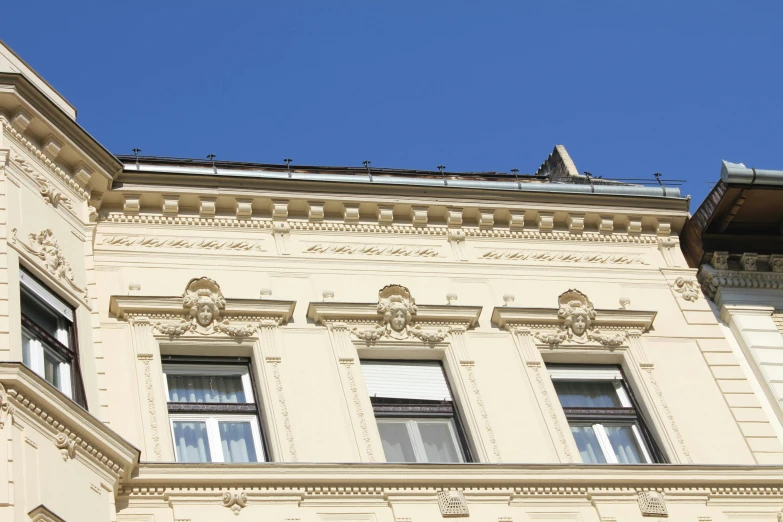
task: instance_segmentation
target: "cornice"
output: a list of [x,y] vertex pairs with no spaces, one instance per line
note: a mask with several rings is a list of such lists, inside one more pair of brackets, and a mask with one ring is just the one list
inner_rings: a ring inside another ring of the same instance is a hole
[[0,427],[10,419],[23,418],[27,421],[38,423],[42,431],[50,434],[54,445],[63,453],[63,458],[82,458],[95,468],[117,478],[129,478],[139,460],[140,452],[101,422],[67,398],[36,374],[20,363],[10,362],[0,362]]
[[[324,324],[337,322],[356,323],[371,323],[379,320],[380,316],[377,303],[310,302],[306,316],[318,324]],[[478,321],[482,306],[428,305],[417,305],[416,322],[437,325],[461,325],[469,328],[474,326]]]
[[519,239],[549,241],[570,241],[584,243],[616,243],[625,244],[656,245],[671,236],[648,233],[629,233],[621,231],[611,233],[589,232],[573,232],[561,229],[559,225],[552,229],[543,230],[535,228],[535,224],[520,230],[513,230],[504,225],[485,229],[470,226],[450,227],[446,225],[430,223],[419,225],[408,223],[383,224],[379,223],[346,223],[338,221],[311,221],[299,219],[277,220],[269,218],[239,218],[227,216],[213,217],[203,217],[195,215],[185,215],[171,216],[152,214],[128,214],[113,212],[99,217],[99,222],[105,224],[134,224],[167,227],[173,226],[265,230],[272,234],[275,229],[300,232],[378,234],[390,234],[445,237],[452,241],[461,241],[467,238],[476,239]]
[[720,490],[734,488],[736,494],[750,494],[753,488],[765,488],[754,492],[758,495],[783,495],[783,466],[745,465],[730,466],[720,465],[616,465],[546,464],[384,464],[363,463],[349,464],[325,464],[272,463],[261,465],[211,464],[190,465],[186,464],[142,463],[134,477],[124,482],[123,495],[136,489],[201,487],[220,488],[230,484],[236,487],[285,487],[300,488],[363,487],[370,488],[381,487],[440,488],[445,487],[478,488],[497,487],[520,491],[524,488],[550,488],[553,483],[574,488],[623,488],[648,487],[653,483],[657,487]]
[[[181,296],[172,297],[150,296],[110,296],[110,313],[119,319],[126,320],[140,316],[180,316],[183,312],[183,300]],[[221,316],[243,318],[276,319],[283,323],[287,322],[291,319],[296,303],[292,301],[261,299],[237,299],[225,298],[226,307],[221,312]]]
[[710,298],[715,298],[717,292],[722,288],[758,289],[777,290],[783,289],[783,272],[769,272],[737,270],[721,270],[715,269],[712,265],[706,264],[701,267],[698,275],[699,281],[702,287]]
[[75,193],[85,200],[89,199],[90,195],[88,191],[68,173],[58,166],[44,153],[33,143],[17,130],[6,117],[0,114],[0,122],[5,130],[21,145],[25,148],[56,176],[60,179]]

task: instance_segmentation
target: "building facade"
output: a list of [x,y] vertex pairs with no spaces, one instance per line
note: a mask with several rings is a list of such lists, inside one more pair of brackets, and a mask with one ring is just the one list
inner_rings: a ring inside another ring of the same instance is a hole
[[0,411],[0,481],[0,520],[168,522],[234,520],[419,522],[452,517],[505,521],[640,521],[655,517],[698,521],[777,521],[783,508],[783,447],[770,417],[697,283],[681,252],[678,239],[688,216],[688,201],[675,189],[623,185],[581,176],[563,147],[558,146],[533,175],[310,167],[113,156],[75,122],[75,109],[9,49],[0,47]]
[[746,372],[779,435],[783,434],[783,301],[783,177],[783,171],[755,169],[723,161],[720,179],[683,231],[683,250],[689,264],[698,270],[699,280],[729,341],[743,356],[743,365]]

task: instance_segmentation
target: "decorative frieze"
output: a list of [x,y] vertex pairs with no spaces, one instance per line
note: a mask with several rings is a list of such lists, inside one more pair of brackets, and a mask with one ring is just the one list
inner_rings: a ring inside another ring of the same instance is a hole
[[441,257],[439,252],[436,248],[430,247],[422,247],[402,246],[371,244],[327,244],[320,243],[309,246],[304,252],[307,254],[328,254],[349,255],[381,257],[387,256],[396,257],[417,257],[432,258]]
[[642,255],[615,254],[591,252],[536,251],[495,249],[487,251],[480,255],[480,259],[515,261],[545,262],[547,263],[556,262],[580,264],[595,264],[644,265],[648,264]]
[[265,251],[264,242],[251,240],[203,239],[188,237],[144,236],[111,235],[103,237],[99,245],[105,246],[159,248],[219,250],[251,252],[256,251]]
[[[768,289],[783,289],[783,273],[777,272],[743,271],[714,268],[714,265],[703,265],[699,272],[699,281],[706,294],[711,298],[714,298],[718,290],[723,287],[730,288],[745,288],[749,289],[753,288]],[[727,267],[727,262],[722,265]]]

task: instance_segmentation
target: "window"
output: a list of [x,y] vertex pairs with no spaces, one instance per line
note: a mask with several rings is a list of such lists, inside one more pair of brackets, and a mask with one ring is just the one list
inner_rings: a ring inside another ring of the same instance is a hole
[[85,402],[78,362],[74,324],[74,309],[27,272],[20,270],[20,293],[23,349],[23,363],[64,394],[84,407]]
[[459,463],[469,460],[459,421],[442,367],[439,362],[414,362],[362,361],[362,369],[375,414],[387,462]]
[[613,366],[572,366],[550,365],[548,368],[557,394],[584,463],[617,463],[628,464],[662,462],[662,457],[645,425],[619,367]]
[[248,359],[242,358],[207,358],[164,356],[164,387],[167,398],[172,433],[177,461],[191,463],[222,462],[258,462],[266,460],[258,419],[258,409],[254,399],[253,388]]

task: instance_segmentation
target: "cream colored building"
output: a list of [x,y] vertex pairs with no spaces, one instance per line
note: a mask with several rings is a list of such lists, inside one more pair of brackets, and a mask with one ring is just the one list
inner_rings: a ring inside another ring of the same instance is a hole
[[75,122],[75,109],[5,46],[0,49],[0,418],[0,520],[168,522],[233,520],[419,522],[459,516],[482,521],[639,521],[660,515],[681,521],[777,521],[783,508],[783,447],[772,423],[680,251],[678,236],[688,216],[687,200],[675,190],[622,185],[580,176],[564,148],[558,145],[534,175],[466,174],[379,169],[323,168],[112,156]]

